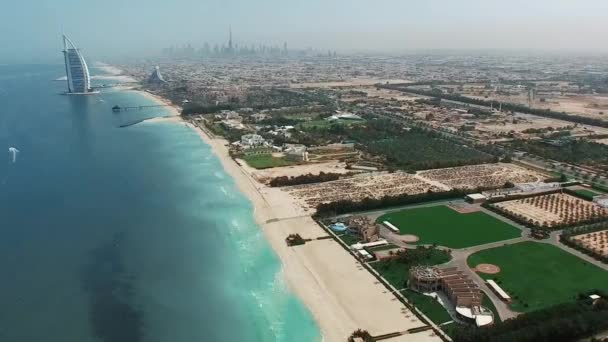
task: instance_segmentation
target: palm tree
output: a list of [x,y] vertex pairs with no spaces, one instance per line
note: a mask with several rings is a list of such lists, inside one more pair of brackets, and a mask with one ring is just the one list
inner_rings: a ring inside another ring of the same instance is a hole
[[356,337],[362,338],[364,342],[373,342],[373,339],[371,335],[368,331],[360,329],[355,330],[348,339],[348,342],[354,342]]

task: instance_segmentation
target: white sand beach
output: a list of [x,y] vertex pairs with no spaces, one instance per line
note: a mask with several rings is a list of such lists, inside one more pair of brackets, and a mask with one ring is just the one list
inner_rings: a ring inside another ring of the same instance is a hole
[[[425,325],[401,303],[354,258],[332,239],[313,241],[299,247],[287,247],[285,239],[289,234],[298,233],[305,238],[314,238],[328,235],[325,231],[304,212],[286,192],[276,188],[270,188],[257,182],[228,155],[227,141],[223,139],[211,138],[201,130],[190,125],[213,150],[220,159],[226,172],[233,177],[240,190],[251,200],[255,208],[254,217],[263,230],[269,242],[281,260],[285,277],[290,287],[299,297],[312,313],[321,329],[325,341],[344,341],[355,330],[359,328],[367,330],[374,335],[400,332]],[[417,334],[407,335],[408,341],[441,341],[431,330]]]
[[[288,247],[284,240],[291,233],[298,233],[305,238],[314,238],[328,235],[289,194],[277,188],[271,188],[259,183],[242,167],[229,156],[227,140],[220,138],[212,138],[199,128],[187,123],[211,147],[213,152],[220,160],[225,170],[234,180],[240,191],[253,203],[255,220],[263,231],[270,244],[281,260],[284,276],[289,287],[309,309],[321,330],[324,342],[344,342],[353,331],[360,328],[368,331],[373,335],[401,332],[425,325],[399,301],[351,255],[332,239],[312,241],[298,247]],[[401,336],[385,341],[442,341],[431,329],[423,332]],[[167,107],[175,117],[168,118],[172,120],[179,120],[180,107],[175,106]],[[160,103],[168,103],[164,99],[141,90],[141,94]]]

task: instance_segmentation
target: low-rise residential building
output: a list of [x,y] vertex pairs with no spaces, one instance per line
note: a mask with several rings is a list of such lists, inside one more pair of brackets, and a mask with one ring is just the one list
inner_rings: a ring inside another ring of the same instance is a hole
[[251,148],[264,147],[268,145],[267,141],[261,136],[256,134],[246,134],[242,136],[241,135],[241,140],[240,142],[242,147],[246,149]]
[[349,232],[359,237],[364,242],[370,242],[377,241],[380,237],[379,231],[379,227],[371,220],[367,217],[363,216],[354,216],[349,219],[348,226]]
[[307,147],[304,145],[296,144],[290,145],[292,144],[286,144],[286,146],[284,150],[285,156],[288,160],[297,161],[308,161],[308,156]]

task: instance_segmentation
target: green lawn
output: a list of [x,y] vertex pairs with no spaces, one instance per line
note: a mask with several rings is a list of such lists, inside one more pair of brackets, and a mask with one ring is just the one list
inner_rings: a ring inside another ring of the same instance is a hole
[[365,248],[369,251],[368,252],[384,251],[385,250],[398,249],[399,247],[395,245],[389,243],[388,245],[381,246],[369,248]]
[[433,298],[408,289],[401,292],[402,294],[431,320],[436,324],[440,324],[452,320],[451,316],[449,314],[443,306]]
[[258,169],[263,169],[283,166],[287,166],[296,164],[295,162],[281,158],[274,157],[270,154],[257,154],[255,155],[244,156],[243,159],[252,167]]
[[453,323],[441,326],[440,328],[449,336],[453,338],[454,338],[456,329],[461,326],[460,325],[460,324],[453,322]]
[[[397,289],[401,289],[406,287],[406,281],[408,277],[411,264],[403,263],[396,260],[390,260],[386,261],[381,261],[371,264],[370,265],[388,281],[392,285]],[[447,263],[451,258],[446,252],[434,248],[433,250],[428,252],[428,256],[424,261],[417,263],[420,265],[437,265]]]
[[573,191],[577,192],[576,193],[589,200],[593,200],[593,197],[600,195],[601,195],[601,193],[590,190],[584,189],[577,189]]
[[369,264],[379,273],[392,285],[398,290],[406,287],[406,282],[408,278],[409,273],[409,266],[405,264],[400,263],[390,260],[392,261],[381,261]]
[[481,263],[488,263],[497,265],[501,268],[501,272],[495,275],[479,274],[483,279],[494,279],[514,299],[511,308],[517,311],[527,312],[574,300],[578,293],[595,289],[601,289],[608,292],[608,272],[560,249],[552,245],[529,241],[482,251],[471,255],[468,260],[469,267],[474,267]]
[[446,206],[434,206],[404,210],[384,215],[378,218],[378,222],[388,221],[399,229],[401,234],[412,234],[419,237],[417,244],[436,244],[450,248],[459,249],[504,240],[520,237],[522,232],[517,228],[483,212],[461,214]]
[[347,233],[342,233],[344,234],[338,235],[338,238],[342,240],[344,242],[349,246],[353,244],[357,243],[361,240],[358,237]]

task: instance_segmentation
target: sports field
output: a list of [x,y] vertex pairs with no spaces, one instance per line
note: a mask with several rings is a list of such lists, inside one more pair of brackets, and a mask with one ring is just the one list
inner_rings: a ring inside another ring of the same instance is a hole
[[578,189],[574,191],[576,192],[576,193],[589,200],[593,200],[594,197],[599,195],[603,195],[600,193],[595,191],[584,189]]
[[286,159],[282,158],[275,157],[269,154],[262,154],[258,155],[249,155],[242,158],[252,167],[258,169],[264,169],[276,167],[287,166],[292,165],[296,163]]
[[498,265],[501,269],[500,273],[493,275],[478,273],[482,278],[495,280],[513,298],[512,309],[516,311],[527,312],[574,300],[578,293],[595,289],[601,289],[608,292],[608,272],[552,245],[548,244],[527,241],[521,243],[485,250],[471,255],[468,260],[468,264],[472,268],[482,263]]
[[507,223],[493,217],[483,212],[477,212],[462,214],[446,206],[435,206],[403,210],[378,217],[378,222],[388,221],[399,229],[401,234],[416,235],[419,239],[416,244],[436,244],[450,248],[458,249],[520,237],[522,232],[517,228]]

